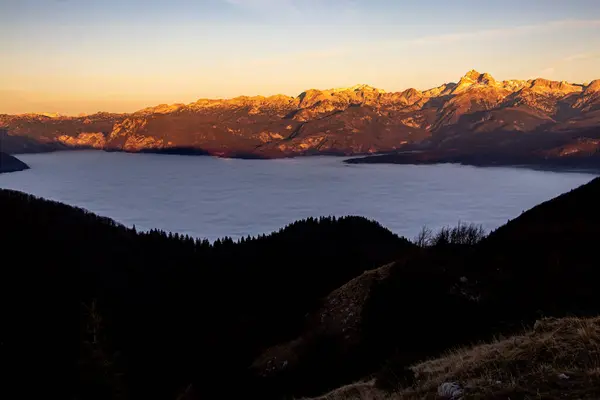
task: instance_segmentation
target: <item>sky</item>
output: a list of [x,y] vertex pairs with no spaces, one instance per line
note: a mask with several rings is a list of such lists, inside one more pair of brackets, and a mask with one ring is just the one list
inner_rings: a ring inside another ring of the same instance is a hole
[[0,113],[53,112],[68,114],[90,113],[98,111],[129,112],[149,106],[167,103],[189,103],[201,98],[228,98],[240,95],[261,95],[282,94],[294,96],[309,88],[324,89],[366,84],[390,91],[398,91],[413,87],[421,90],[456,81],[470,69],[491,73],[497,79],[528,79],[538,77],[582,83],[600,78],[600,0],[506,0],[500,1],[442,0],[15,0],[0,0]]

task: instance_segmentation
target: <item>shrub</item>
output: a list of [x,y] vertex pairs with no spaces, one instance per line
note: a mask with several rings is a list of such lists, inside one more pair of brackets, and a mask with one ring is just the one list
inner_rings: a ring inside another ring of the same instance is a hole
[[467,224],[460,222],[454,227],[446,226],[441,228],[436,234],[426,226],[422,228],[418,235],[414,238],[413,242],[418,246],[423,248],[444,246],[449,245],[474,245],[478,243],[486,237],[486,233],[482,226],[471,223]]

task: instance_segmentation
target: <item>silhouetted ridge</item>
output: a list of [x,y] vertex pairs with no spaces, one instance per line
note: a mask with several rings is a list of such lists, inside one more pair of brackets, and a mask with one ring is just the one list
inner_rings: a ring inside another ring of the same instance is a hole
[[15,172],[24,170],[29,169],[29,166],[16,158],[12,156],[5,153],[0,152],[0,173]]
[[[373,222],[359,217],[311,218],[293,223],[273,234],[243,239],[237,242],[225,237],[214,242],[154,230],[144,234],[81,209],[7,190],[0,190],[0,237],[3,259],[18,262],[18,267],[5,269],[1,286],[6,327],[2,332],[3,365],[14,375],[14,384],[27,380],[38,382],[48,394],[61,394],[65,397],[93,395],[97,388],[92,384],[79,387],[72,382],[67,370],[77,361],[67,349],[75,344],[71,329],[78,315],[82,322],[92,304],[101,319],[107,357],[118,354],[114,371],[124,371],[121,382],[130,398],[174,398],[190,383],[205,394],[248,389],[227,386],[231,378],[251,384],[246,369],[262,349],[293,336],[301,329],[305,314],[318,307],[320,298],[360,273],[395,259],[413,245]],[[85,358],[86,371],[97,371],[104,361]],[[87,323],[82,323],[81,338],[89,338]],[[95,382],[97,376],[80,378]],[[83,354],[91,354],[88,345]]]
[[[380,387],[395,388],[415,381],[407,367],[454,347],[517,332],[542,316],[597,315],[600,311],[596,244],[600,236],[600,178],[531,209],[484,238],[476,226],[450,227],[417,246],[399,238],[375,222],[360,217],[310,218],[290,224],[275,233],[239,240],[223,238],[213,242],[155,230],[141,233],[87,211],[12,191],[0,190],[0,239],[3,261],[0,304],[4,327],[0,332],[0,363],[6,373],[6,392],[33,384],[28,395],[38,388],[46,397],[107,398],[225,398],[248,396],[269,399],[315,395],[374,374]],[[79,336],[75,336],[75,320],[79,319]]]
[[600,177],[589,183],[537,206],[499,228],[475,246],[464,246],[426,249],[421,255],[397,264],[390,272],[390,278],[381,283],[370,298],[364,320],[372,343],[370,354],[394,355],[387,366],[379,375],[379,383],[390,388],[399,383],[397,377],[403,376],[404,368],[428,357],[439,355],[446,349],[517,332],[544,316],[594,316],[600,314],[600,295],[594,287],[600,276],[597,266],[596,243],[600,237],[600,212],[597,205],[600,200]]

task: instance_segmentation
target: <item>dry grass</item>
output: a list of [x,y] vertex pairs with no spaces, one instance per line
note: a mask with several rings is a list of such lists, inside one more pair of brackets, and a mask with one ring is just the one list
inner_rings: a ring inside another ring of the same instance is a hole
[[443,357],[421,363],[412,367],[417,379],[415,386],[399,389],[396,393],[386,394],[376,389],[372,382],[356,384],[341,388],[319,399],[324,400],[359,399],[365,400],[436,399],[438,386],[445,382],[458,382],[464,389],[464,399],[600,399],[600,317],[587,319],[569,318],[539,320],[532,331],[490,343],[453,351]]

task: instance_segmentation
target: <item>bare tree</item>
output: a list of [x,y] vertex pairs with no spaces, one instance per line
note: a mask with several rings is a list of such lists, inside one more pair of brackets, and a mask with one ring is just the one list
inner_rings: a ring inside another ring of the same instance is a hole
[[429,247],[431,244],[433,237],[433,231],[429,228],[427,226],[423,226],[417,236],[413,239],[413,243],[422,248]]
[[444,226],[437,233],[433,234],[430,229],[424,227],[415,240],[415,244],[424,247],[451,245],[474,245],[478,243],[486,237],[485,231],[481,225],[461,223],[460,220],[456,227]]

